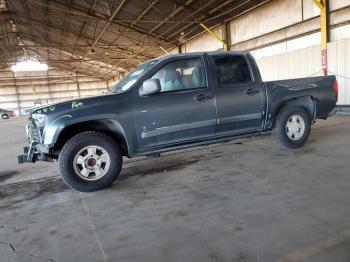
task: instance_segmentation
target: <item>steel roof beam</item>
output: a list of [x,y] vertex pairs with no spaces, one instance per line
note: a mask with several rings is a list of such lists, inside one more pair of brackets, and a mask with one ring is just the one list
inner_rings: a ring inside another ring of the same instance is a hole
[[[137,54],[150,59],[153,58],[153,57],[148,54],[145,54],[145,53],[133,50],[129,50],[129,49],[117,46],[113,46],[125,51],[126,51],[133,54],[137,53]],[[63,28],[59,26],[48,23],[48,26],[55,29],[59,30],[63,30]],[[100,42],[106,45],[112,45],[112,43],[108,41],[100,39]],[[92,36],[82,35],[86,40],[94,40],[90,37]],[[75,32],[72,30],[68,30],[65,32],[73,33],[71,34],[77,35],[77,32]],[[35,21],[33,18],[32,21]]]
[[[209,11],[207,14],[201,16],[196,20],[198,21],[203,22],[204,19],[210,15],[224,7],[232,2],[237,1],[235,0],[228,0],[217,6]],[[174,36],[180,32],[185,30],[190,27],[187,25],[184,26],[184,27],[175,31],[174,32],[175,27],[172,27],[162,33],[164,35],[170,32],[172,32],[168,37],[170,38]],[[207,5],[205,5],[207,8],[208,4],[214,3],[212,2],[214,1],[209,1]]]
[[183,5],[177,8],[161,22],[159,23],[154,27],[150,30],[149,30],[147,34],[142,37],[147,37],[148,35],[152,33],[160,27],[167,21],[169,20],[184,9],[187,5],[191,4],[194,0],[187,0]]

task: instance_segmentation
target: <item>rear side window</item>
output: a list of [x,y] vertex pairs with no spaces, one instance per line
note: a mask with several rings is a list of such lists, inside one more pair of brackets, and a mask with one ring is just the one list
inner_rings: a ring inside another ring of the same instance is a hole
[[198,88],[202,88],[207,86],[205,71],[203,63],[200,58],[193,58],[189,59],[183,59],[171,62],[167,64],[158,71],[151,79],[159,79],[161,86],[161,92],[178,91],[182,90]]
[[242,83],[252,81],[251,74],[247,63],[243,56],[222,56],[218,57],[214,57],[214,61],[216,70],[217,78],[219,85],[228,85]]

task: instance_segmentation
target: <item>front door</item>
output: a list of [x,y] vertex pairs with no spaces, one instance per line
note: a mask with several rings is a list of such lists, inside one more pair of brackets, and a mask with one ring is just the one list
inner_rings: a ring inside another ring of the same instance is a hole
[[216,120],[215,100],[212,90],[208,85],[205,62],[203,56],[195,56],[191,58],[178,58],[164,64],[151,78],[159,78],[161,85],[161,92],[147,96],[140,96],[138,92],[134,92],[135,105],[134,112],[134,118],[136,130],[137,141],[142,152],[151,148],[155,148],[165,146],[177,145],[215,136]]
[[210,56],[216,85],[215,91],[216,95],[218,124],[217,129],[217,136],[223,136],[256,131],[262,129],[263,119],[263,110],[264,101],[263,90],[258,80],[253,77],[252,71],[246,57],[243,55],[231,54],[226,54],[222,55],[214,55]]

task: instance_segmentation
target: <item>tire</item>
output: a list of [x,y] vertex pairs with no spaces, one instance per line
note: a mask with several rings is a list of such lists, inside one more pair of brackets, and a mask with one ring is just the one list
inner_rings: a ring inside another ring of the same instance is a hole
[[292,105],[285,105],[279,112],[276,118],[274,127],[272,131],[272,135],[275,141],[282,146],[291,149],[295,149],[303,146],[306,142],[310,134],[311,126],[311,120],[309,115],[303,107]]
[[2,117],[0,118],[5,119],[9,119],[9,115],[8,114],[4,114],[0,116]]
[[110,137],[103,133],[91,131],[87,131],[78,134],[71,138],[63,147],[60,153],[58,161],[60,174],[66,185],[75,190],[81,192],[91,192],[103,189],[111,185],[118,176],[121,170],[122,164],[122,156],[120,146]]

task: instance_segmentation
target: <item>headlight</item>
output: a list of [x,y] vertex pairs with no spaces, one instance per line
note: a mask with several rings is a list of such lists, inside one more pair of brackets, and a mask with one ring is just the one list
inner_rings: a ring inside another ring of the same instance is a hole
[[45,125],[47,120],[47,116],[43,114],[41,114],[35,113],[37,114],[33,114],[32,117],[33,119],[36,123],[39,128],[43,128]]

